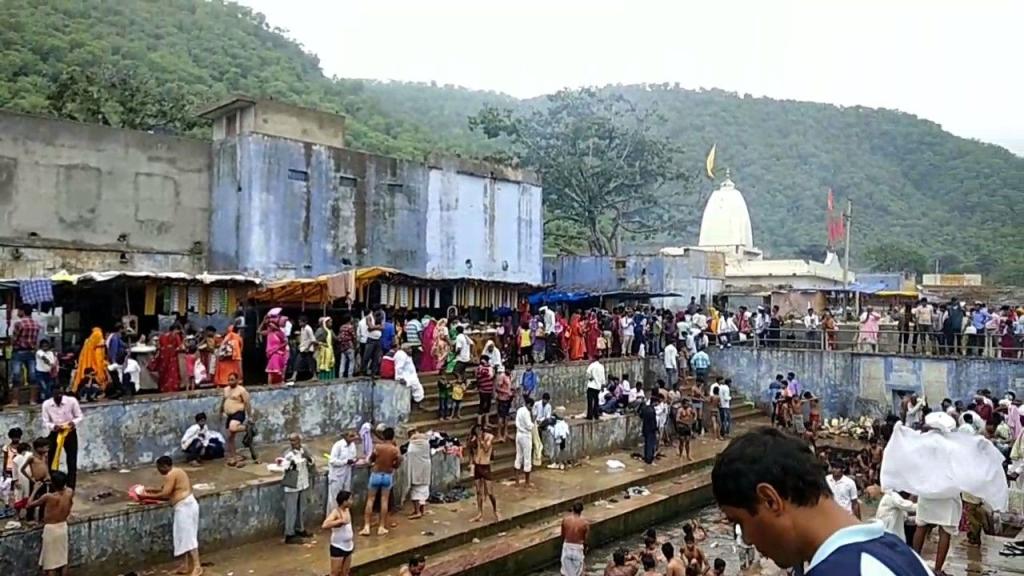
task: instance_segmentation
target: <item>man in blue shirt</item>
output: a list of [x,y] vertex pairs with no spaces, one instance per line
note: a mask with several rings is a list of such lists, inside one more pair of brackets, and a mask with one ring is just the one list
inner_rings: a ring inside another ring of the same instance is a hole
[[527,365],[524,372],[521,377],[521,389],[524,397],[533,397],[534,394],[538,386],[539,378],[531,365]]
[[833,499],[820,464],[805,441],[765,426],[734,439],[717,459],[712,472],[712,490],[718,505],[729,521],[740,525],[744,539],[781,567],[807,567],[806,576],[933,576],[920,557],[898,537],[885,531],[880,523],[862,524]]
[[971,316],[971,325],[973,329],[973,333],[969,335],[968,354],[983,355],[984,351],[984,344],[986,332],[986,327],[991,317],[985,304],[980,302],[976,304]]
[[711,361],[707,353],[703,349],[696,352],[692,357],[690,361],[691,367],[693,368],[695,377],[698,382],[706,382],[709,371]]

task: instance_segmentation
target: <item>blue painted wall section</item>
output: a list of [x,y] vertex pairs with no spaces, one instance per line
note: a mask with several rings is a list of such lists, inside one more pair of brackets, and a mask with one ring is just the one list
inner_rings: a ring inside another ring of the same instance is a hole
[[544,281],[555,285],[558,290],[603,293],[623,291],[650,293],[677,293],[687,297],[715,293],[720,289],[721,281],[708,278],[707,269],[707,255],[699,250],[680,256],[664,256],[660,255],[616,257],[562,255],[544,258]]
[[823,410],[830,416],[883,415],[895,407],[896,392],[911,391],[922,395],[933,409],[939,406],[943,398],[968,401],[978,389],[989,388],[997,398],[1009,390],[1024,393],[1024,362],[985,358],[933,358],[842,352],[732,348],[727,350],[710,350],[713,372],[733,379],[735,386],[752,398],[767,402],[768,386],[776,374],[794,372],[805,387],[821,397]]
[[247,133],[213,143],[213,162],[210,269],[247,271],[269,278],[306,277],[335,272],[353,266],[389,266],[406,272],[440,278],[470,277],[540,284],[543,229],[540,185],[463,171],[459,160],[442,161],[430,165],[258,134]]

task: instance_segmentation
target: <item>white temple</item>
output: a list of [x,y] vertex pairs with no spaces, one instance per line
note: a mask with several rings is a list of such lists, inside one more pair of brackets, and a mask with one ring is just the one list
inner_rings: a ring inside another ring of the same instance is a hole
[[[736,288],[759,287],[768,288],[788,288],[798,290],[825,290],[843,288],[843,269],[839,258],[830,252],[823,263],[799,259],[763,260],[763,252],[754,245],[750,215],[743,195],[727,174],[726,178],[712,194],[708,200],[703,213],[697,246],[667,247],[660,250],[663,255],[681,255],[691,251],[715,252],[725,254],[725,286]],[[852,283],[855,276],[850,272],[847,280]]]

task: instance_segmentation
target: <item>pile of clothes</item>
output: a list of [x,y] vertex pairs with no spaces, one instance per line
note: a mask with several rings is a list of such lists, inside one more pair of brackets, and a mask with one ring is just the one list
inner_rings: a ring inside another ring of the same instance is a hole
[[473,497],[473,492],[464,487],[460,486],[456,486],[444,492],[431,492],[427,501],[432,504],[451,503],[458,502]]
[[874,419],[864,416],[858,419],[834,418],[824,421],[822,429],[823,436],[828,437],[845,437],[854,438],[862,440],[868,440],[875,436],[875,424]]

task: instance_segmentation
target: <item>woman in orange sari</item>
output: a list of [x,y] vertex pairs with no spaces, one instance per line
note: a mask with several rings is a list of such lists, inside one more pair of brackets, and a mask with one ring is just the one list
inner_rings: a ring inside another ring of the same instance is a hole
[[229,325],[220,345],[217,349],[217,358],[214,381],[217,386],[226,386],[231,375],[235,374],[240,384],[242,380],[242,358],[243,342],[234,325]]
[[86,369],[92,368],[95,374],[95,379],[104,392],[109,382],[109,377],[107,369],[105,338],[100,328],[94,327],[90,335],[84,343],[81,351],[72,384],[72,391],[77,392],[80,384],[84,377]]
[[583,326],[579,313],[574,313],[571,317],[569,329],[569,359],[573,361],[582,359],[585,353]]

